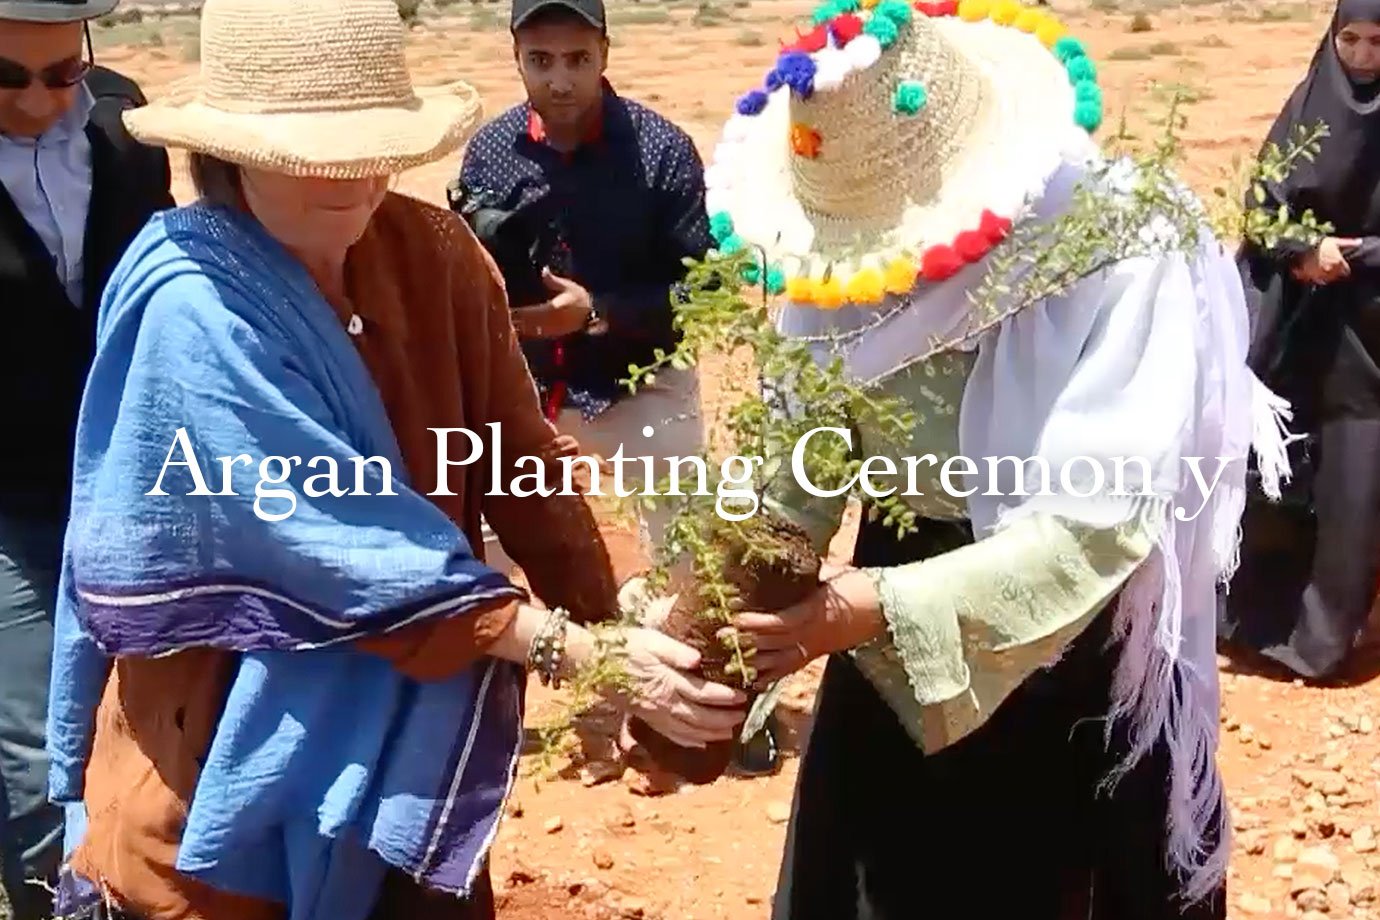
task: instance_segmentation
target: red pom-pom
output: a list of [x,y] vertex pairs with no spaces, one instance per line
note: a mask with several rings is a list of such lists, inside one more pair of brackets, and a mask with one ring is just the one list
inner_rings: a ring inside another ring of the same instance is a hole
[[979,231],[993,246],[1005,239],[1010,231],[1012,224],[1009,218],[1000,217],[989,210],[984,210],[981,216]]
[[921,261],[921,275],[925,280],[936,282],[946,280],[958,272],[963,266],[963,261],[953,247],[945,245],[937,245],[927,250],[923,255]]
[[953,250],[966,262],[972,263],[981,260],[987,253],[992,246],[981,231],[971,230],[962,232],[955,238]]
[[803,35],[797,43],[798,50],[808,53],[815,53],[824,49],[828,43],[828,31],[825,25],[819,25]]
[[844,46],[862,33],[864,25],[861,19],[853,14],[843,14],[830,21],[829,26],[838,45]]
[[937,4],[937,16],[953,16],[958,14],[958,0],[941,0]]

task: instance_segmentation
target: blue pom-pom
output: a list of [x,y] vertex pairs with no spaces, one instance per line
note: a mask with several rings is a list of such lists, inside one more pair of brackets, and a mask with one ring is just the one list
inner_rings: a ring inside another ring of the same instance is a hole
[[768,99],[767,94],[760,90],[752,90],[740,97],[737,103],[737,113],[746,116],[754,116],[760,114],[766,106]]
[[799,97],[808,98],[812,95],[814,88],[813,82],[816,72],[815,62],[809,54],[797,51],[790,51],[782,54],[777,63],[775,72],[779,74],[783,83],[789,86]]

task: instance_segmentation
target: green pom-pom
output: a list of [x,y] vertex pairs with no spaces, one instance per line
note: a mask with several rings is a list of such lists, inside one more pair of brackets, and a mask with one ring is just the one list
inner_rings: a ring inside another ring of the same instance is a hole
[[721,243],[734,232],[733,220],[727,212],[721,211],[711,216],[709,220],[710,232],[716,243]]
[[812,16],[812,23],[817,26],[825,23],[839,15],[840,15],[840,5],[832,0],[817,7]]
[[864,27],[864,32],[874,37],[884,49],[889,47],[899,38],[899,30],[896,24],[890,19],[884,16],[873,15]]
[[1070,60],[1081,57],[1086,57],[1086,49],[1082,42],[1071,36],[1064,36],[1056,41],[1053,51],[1058,60],[1067,65]]
[[834,5],[839,14],[855,13],[861,9],[861,4],[860,0],[834,0]]
[[1100,126],[1103,116],[1103,109],[1100,101],[1086,101],[1080,101],[1075,105],[1074,116],[1075,122],[1087,132],[1092,133]]
[[1075,84],[1086,81],[1094,81],[1098,73],[1092,60],[1084,56],[1071,58],[1066,64],[1066,68],[1070,81]]
[[743,264],[740,270],[740,276],[745,284],[755,286],[761,281],[761,267],[754,261]]
[[786,283],[784,272],[778,266],[771,266],[766,273],[766,288],[769,295],[779,295],[785,291]]
[[1087,81],[1078,81],[1074,87],[1076,103],[1090,103],[1101,107],[1103,99],[1101,89],[1095,82]]
[[910,23],[912,16],[912,7],[901,0],[883,0],[874,8],[873,17],[883,17],[891,21],[898,29],[906,27]]
[[735,233],[731,233],[720,241],[718,248],[720,252],[725,255],[732,255],[745,248],[745,243],[740,236]]
[[927,92],[921,83],[911,80],[907,80],[899,83],[894,93],[893,102],[893,110],[900,114],[910,116],[916,115],[927,103]]

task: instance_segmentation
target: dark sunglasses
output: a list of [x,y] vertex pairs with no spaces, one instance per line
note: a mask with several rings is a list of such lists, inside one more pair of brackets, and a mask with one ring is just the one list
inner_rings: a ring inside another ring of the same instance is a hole
[[86,33],[86,58],[75,56],[53,63],[35,72],[14,61],[0,57],[0,90],[25,90],[36,79],[49,89],[65,89],[76,85],[86,77],[93,67],[93,56],[89,28]]

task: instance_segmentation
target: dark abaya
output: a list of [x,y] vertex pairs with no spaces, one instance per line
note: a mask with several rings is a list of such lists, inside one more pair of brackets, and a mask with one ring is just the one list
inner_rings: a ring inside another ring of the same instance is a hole
[[[1179,904],[1164,845],[1169,790],[1168,751],[1159,744],[1108,792],[1097,788],[1126,751],[1119,739],[1107,746],[1104,728],[1119,645],[1109,645],[1113,603],[1071,645],[1056,664],[1028,678],[976,732],[931,756],[919,749],[888,706],[845,654],[829,659],[801,769],[772,920],[947,920],[954,917],[1021,918],[1025,920],[1225,920],[1225,886],[1193,906]],[[864,522],[853,560],[857,566],[898,565],[934,556],[972,541],[966,525],[921,520],[918,531],[899,543],[882,522]]]
[[1335,50],[1334,38],[1346,24],[1359,21],[1380,23],[1380,0],[1342,0],[1304,78],[1275,122],[1268,139],[1284,149],[1297,130],[1324,123],[1329,130],[1316,159],[1298,164],[1283,182],[1269,185],[1267,208],[1286,204],[1294,218],[1311,208],[1318,220],[1332,224],[1331,236],[1362,239],[1359,249],[1343,250],[1352,274],[1332,284],[1314,286],[1293,279],[1291,269],[1309,247],[1292,241],[1268,250],[1247,243],[1239,260],[1254,317],[1250,364],[1262,381],[1294,405],[1293,433],[1306,436],[1289,448],[1295,475],[1278,505],[1253,494],[1244,516],[1241,564],[1222,605],[1221,637],[1250,648],[1311,679],[1333,675],[1345,662],[1369,615],[1380,570],[1380,82],[1358,83],[1350,78]]

